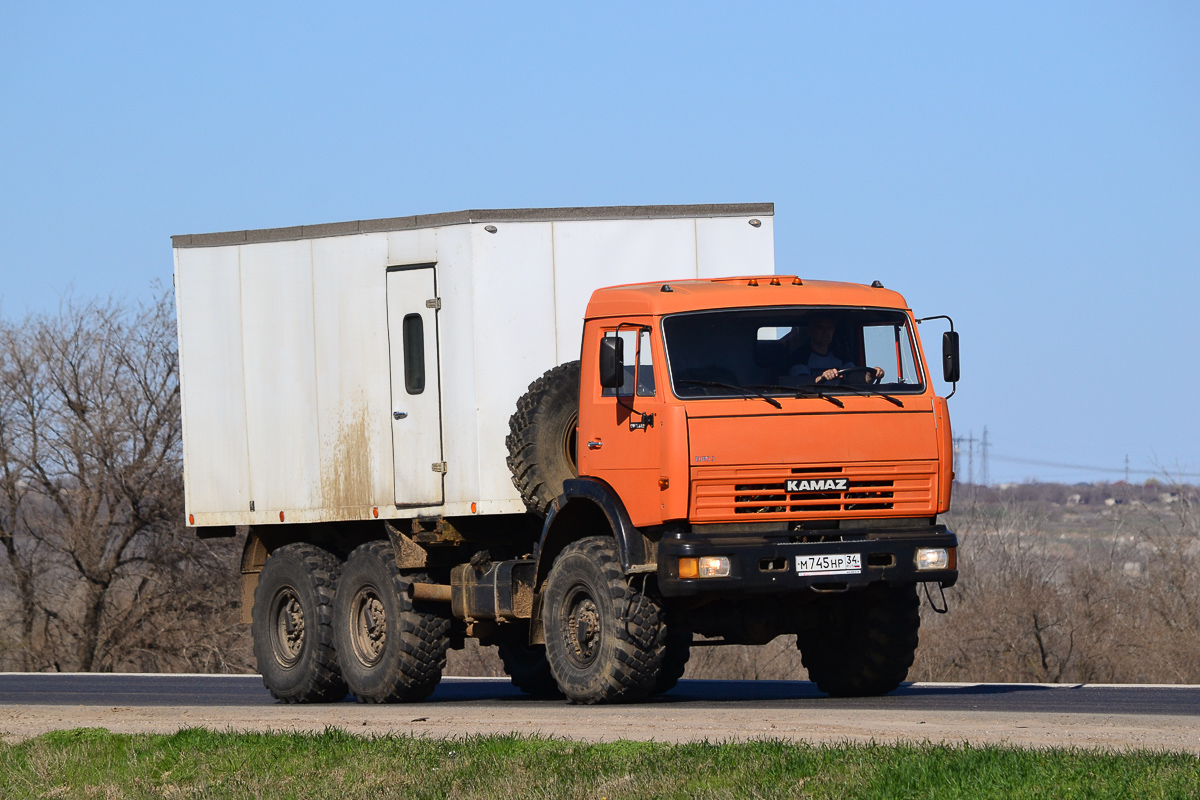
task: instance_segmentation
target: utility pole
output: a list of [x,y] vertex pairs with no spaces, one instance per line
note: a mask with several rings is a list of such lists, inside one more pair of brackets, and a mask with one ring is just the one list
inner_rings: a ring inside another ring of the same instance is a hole
[[985,486],[990,485],[989,458],[989,449],[990,445],[989,441],[988,430],[985,424],[983,431],[981,446],[981,484]]
[[1127,485],[1130,480],[1130,466],[1129,457],[1127,453],[1125,456],[1125,481]]
[[978,440],[973,435],[973,430],[966,437],[962,436],[954,437],[953,441],[956,447],[955,449],[956,455],[961,452],[961,447],[964,443],[967,447],[968,459],[968,469],[967,484],[973,486],[975,482],[974,459],[974,445]]

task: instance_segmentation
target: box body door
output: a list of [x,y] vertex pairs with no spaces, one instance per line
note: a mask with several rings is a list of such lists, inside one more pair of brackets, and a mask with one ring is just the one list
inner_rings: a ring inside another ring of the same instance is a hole
[[391,377],[393,459],[395,476],[395,503],[400,506],[440,506],[444,501],[443,478],[445,471],[442,446],[440,376],[438,350],[436,277],[433,264],[414,267],[389,268],[386,277],[389,346]]

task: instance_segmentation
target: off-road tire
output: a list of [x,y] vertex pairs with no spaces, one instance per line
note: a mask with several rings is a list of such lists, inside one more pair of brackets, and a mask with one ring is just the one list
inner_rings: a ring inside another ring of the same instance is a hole
[[683,675],[690,657],[690,648],[693,637],[691,630],[677,626],[668,614],[664,658],[654,686],[653,694],[662,694],[674,688]]
[[572,361],[553,368],[529,385],[527,392],[518,400],[516,410],[509,420],[510,433],[506,438],[508,453],[507,463],[512,473],[514,483],[529,510],[544,517],[552,501],[561,493],[563,481],[577,477],[576,447],[581,369],[580,361]]
[[906,677],[918,645],[920,603],[915,585],[889,587],[875,583],[862,591],[827,597],[813,610],[819,617],[816,629],[799,631],[797,645],[810,678],[821,691],[836,697],[878,696],[894,691]]
[[547,657],[557,685],[571,702],[583,704],[630,702],[643,699],[653,692],[664,659],[666,631],[660,604],[645,574],[626,579],[621,570],[614,540],[607,536],[588,537],[569,545],[556,557],[544,588],[542,608]]
[[259,576],[252,613],[252,639],[257,665],[265,686],[276,700],[286,703],[338,702],[347,695],[347,687],[341,676],[333,632],[333,606],[339,578],[340,562],[329,552],[307,543],[292,543],[278,548],[269,555]]
[[414,602],[410,597],[410,583],[430,581],[425,574],[400,570],[397,565],[392,544],[384,541],[373,541],[356,548],[345,563],[334,609],[334,627],[343,675],[351,691],[363,703],[415,702],[428,697],[439,683],[445,666],[451,625],[448,605],[428,602]]
[[528,644],[528,627],[524,625],[516,625],[514,631],[498,643],[498,654],[513,685],[522,692],[538,698],[556,698],[562,696],[549,665],[544,644]]

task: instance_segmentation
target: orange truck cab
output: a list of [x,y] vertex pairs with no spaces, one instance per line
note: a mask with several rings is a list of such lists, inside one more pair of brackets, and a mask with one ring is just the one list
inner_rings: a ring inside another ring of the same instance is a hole
[[[715,621],[700,611],[706,602],[758,594],[841,593],[871,586],[952,585],[956,580],[956,538],[936,517],[949,509],[952,479],[952,439],[946,400],[935,395],[912,313],[901,295],[880,286],[766,276],[626,285],[595,291],[588,306],[583,338],[578,429],[578,480],[566,481],[545,528],[578,497],[602,505],[617,536],[626,573],[653,572],[663,598],[693,598],[691,629],[722,636],[749,635],[742,621]],[[946,379],[957,380],[957,333],[944,339]],[[748,624],[768,639],[779,631],[760,620]]]

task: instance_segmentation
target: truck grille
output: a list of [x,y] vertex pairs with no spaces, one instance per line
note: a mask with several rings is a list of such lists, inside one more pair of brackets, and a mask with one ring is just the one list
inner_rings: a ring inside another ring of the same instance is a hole
[[[747,521],[747,515],[754,515],[756,521],[801,519],[827,517],[877,516],[881,512],[900,512],[906,515],[934,514],[937,462],[911,462],[903,464],[884,464],[791,468],[786,467],[748,468],[695,468],[692,472],[692,520],[698,522],[721,520]],[[790,492],[786,490],[788,480],[798,478],[832,487],[837,479],[846,479],[845,489]]]

